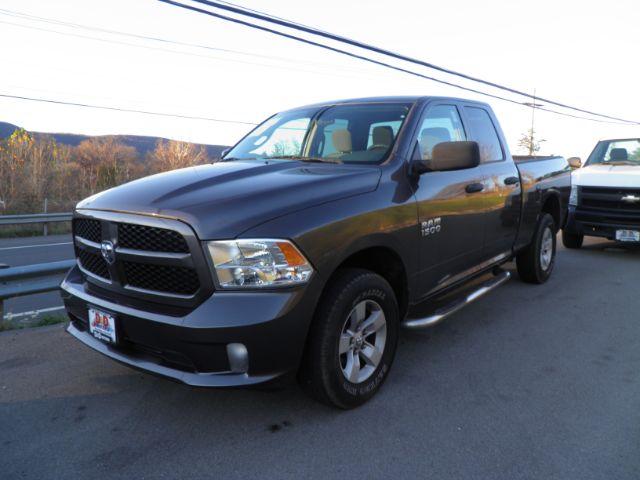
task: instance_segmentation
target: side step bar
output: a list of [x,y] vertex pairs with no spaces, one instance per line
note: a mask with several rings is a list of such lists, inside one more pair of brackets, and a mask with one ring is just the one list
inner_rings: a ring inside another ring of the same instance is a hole
[[412,330],[417,330],[427,328],[439,323],[446,318],[503,284],[510,279],[511,273],[506,271],[502,271],[494,277],[479,285],[478,288],[464,297],[457,299],[451,303],[437,310],[431,315],[421,318],[403,320],[402,327]]

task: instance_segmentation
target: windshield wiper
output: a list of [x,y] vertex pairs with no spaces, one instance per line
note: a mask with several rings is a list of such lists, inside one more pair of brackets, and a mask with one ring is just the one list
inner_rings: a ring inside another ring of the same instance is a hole
[[342,164],[343,163],[340,159],[334,158],[311,157],[305,156],[286,155],[284,156],[271,157],[271,158],[282,159],[296,160],[305,162],[320,163]]

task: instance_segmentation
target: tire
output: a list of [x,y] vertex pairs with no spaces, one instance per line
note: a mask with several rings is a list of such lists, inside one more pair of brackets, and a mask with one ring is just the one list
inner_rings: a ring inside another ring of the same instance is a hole
[[[376,394],[389,373],[397,347],[399,320],[399,309],[393,289],[385,279],[370,271],[359,269],[345,269],[340,272],[320,301],[310,332],[301,373],[302,384],[311,396],[325,404],[343,409],[349,409],[362,405]],[[373,324],[366,329],[366,322]],[[364,326],[363,332],[357,331]]]
[[584,239],[584,235],[580,234],[574,234],[563,230],[562,234],[562,238],[563,244],[566,248],[571,249],[579,249],[583,244]]
[[522,280],[528,283],[541,284],[546,282],[549,278],[553,270],[555,264],[556,248],[556,227],[552,216],[548,214],[543,214],[539,221],[531,243],[524,251],[517,256],[516,260],[518,272]]

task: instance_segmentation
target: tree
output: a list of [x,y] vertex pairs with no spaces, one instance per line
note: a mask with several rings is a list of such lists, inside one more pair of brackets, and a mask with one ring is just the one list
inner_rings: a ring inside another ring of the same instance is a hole
[[147,160],[149,169],[152,173],[161,172],[202,164],[209,161],[205,147],[201,145],[196,145],[191,143],[172,140],[158,140],[155,149],[148,154]]
[[275,143],[272,147],[269,155],[273,157],[284,156],[295,156],[301,154],[301,143],[297,140],[281,140]]
[[82,186],[88,191],[82,193],[92,194],[102,190],[116,186],[138,177],[142,172],[142,166],[137,162],[138,156],[137,150],[133,147],[127,146],[119,142],[116,137],[108,136],[106,137],[94,137],[83,141],[76,147],[74,155],[79,166],[79,174]]
[[31,134],[22,129],[18,129],[8,138],[0,143],[0,198],[3,202],[5,209],[17,213],[42,211],[44,199],[68,200],[71,182],[63,181],[63,172],[68,172],[70,163],[70,147],[58,144],[54,139],[48,136],[36,134]]
[[536,136],[536,131],[532,128],[527,131],[527,132],[522,134],[521,138],[519,139],[518,146],[526,151],[527,151],[528,155],[533,156],[540,151],[542,143],[547,141],[544,139],[538,139]]
[[28,152],[33,142],[32,136],[23,129],[16,129],[10,137],[2,141],[0,145],[0,200],[2,200],[4,209],[11,209],[18,198],[19,192],[19,186],[24,176],[24,168],[25,160],[29,157]]

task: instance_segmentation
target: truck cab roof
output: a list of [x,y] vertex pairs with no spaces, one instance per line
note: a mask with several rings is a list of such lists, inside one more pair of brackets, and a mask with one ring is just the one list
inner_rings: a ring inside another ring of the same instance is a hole
[[308,108],[317,108],[326,107],[334,105],[372,103],[425,103],[429,101],[447,101],[471,103],[491,108],[487,103],[477,101],[463,98],[442,96],[421,96],[384,96],[364,97],[345,99],[340,99],[315,103],[293,108],[292,110]]

